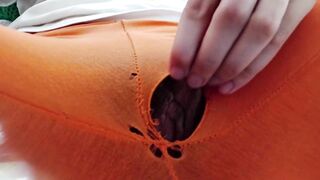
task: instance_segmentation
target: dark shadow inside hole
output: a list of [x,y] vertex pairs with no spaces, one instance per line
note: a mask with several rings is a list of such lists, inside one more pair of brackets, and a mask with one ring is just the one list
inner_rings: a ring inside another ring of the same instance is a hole
[[156,157],[161,158],[163,154],[161,150],[153,144],[152,144],[149,149],[151,150],[151,151]]
[[131,73],[130,77],[128,78],[131,80],[135,78],[133,77],[135,77],[139,74],[135,73]]
[[136,128],[135,127],[129,126],[129,130],[133,133],[138,134],[136,135],[144,136],[142,132]]
[[182,154],[182,153],[180,148],[176,148],[168,147],[167,150],[168,153],[171,157],[179,159],[177,158],[181,158]]
[[154,92],[152,96],[151,103],[151,116],[154,121],[158,121],[159,125],[156,126],[157,130],[160,132],[163,137],[172,142],[178,140],[184,140],[191,136],[194,131],[200,122],[202,118],[205,109],[206,101],[202,89],[193,89],[189,87],[185,81],[177,81],[172,78],[168,76],[158,85]]

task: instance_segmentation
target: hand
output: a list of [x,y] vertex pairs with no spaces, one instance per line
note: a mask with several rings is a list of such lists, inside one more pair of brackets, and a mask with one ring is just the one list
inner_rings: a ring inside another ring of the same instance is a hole
[[257,75],[273,58],[277,53],[293,31],[315,4],[317,0],[189,0],[181,18],[172,52],[170,64],[170,73],[172,77],[179,80],[186,78],[190,87],[197,88],[202,87],[206,85],[219,87],[219,91],[224,94],[229,94],[233,93],[245,85]]

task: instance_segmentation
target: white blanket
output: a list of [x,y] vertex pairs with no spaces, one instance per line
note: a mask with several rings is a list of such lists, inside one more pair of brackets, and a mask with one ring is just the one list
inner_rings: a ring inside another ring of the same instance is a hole
[[100,19],[111,19],[115,20],[122,19],[147,19],[171,21],[177,22],[186,3],[186,0],[43,0],[30,0],[36,3],[38,3],[28,9],[17,19],[8,26],[26,32],[38,32],[50,30],[74,24],[84,22],[92,21]]

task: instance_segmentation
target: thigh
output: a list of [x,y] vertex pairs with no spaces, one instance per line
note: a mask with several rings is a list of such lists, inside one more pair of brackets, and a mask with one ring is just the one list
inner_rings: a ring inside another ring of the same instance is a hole
[[[168,75],[167,68],[172,44],[177,24],[157,21],[128,21],[91,23],[73,26],[49,32],[31,35],[16,32],[1,27],[0,32],[3,46],[0,50],[0,118],[7,140],[6,144],[34,166],[37,172],[44,172],[55,179],[87,179],[93,176],[97,179],[122,178],[159,179],[163,177],[186,179],[296,179],[319,177],[318,170],[320,157],[316,154],[319,147],[318,137],[320,128],[319,120],[320,87],[316,81],[320,74],[319,37],[318,29],[319,25],[319,4],[300,26],[274,60],[254,81],[237,93],[228,97],[221,96],[208,88],[206,109],[199,126],[188,140],[171,143],[162,138],[159,134],[157,140],[147,135],[154,129],[150,117],[150,101],[155,88]],[[182,159],[172,158],[166,149],[174,144],[182,147]],[[150,147],[157,147],[162,154],[160,159],[152,154]]]
[[[92,179],[101,179],[121,177],[126,178],[135,176],[142,177],[150,177],[152,172],[137,171],[133,168],[129,168],[127,173],[122,173],[123,161],[137,161],[142,163],[148,161],[155,166],[159,166],[162,174],[166,174],[166,168],[160,166],[148,156],[141,157],[140,153],[147,150],[147,156],[150,151],[146,140],[132,133],[132,126],[147,133],[149,119],[147,115],[144,96],[148,96],[145,84],[154,85],[167,75],[166,67],[176,27],[175,23],[151,21],[118,21],[116,22],[101,22],[77,25],[39,34],[27,34],[14,31],[7,28],[0,28],[1,45],[0,52],[0,120],[6,140],[2,150],[11,152],[17,156],[11,159],[27,161],[35,170],[35,175],[41,179]],[[132,156],[127,156],[131,153],[137,154]]]

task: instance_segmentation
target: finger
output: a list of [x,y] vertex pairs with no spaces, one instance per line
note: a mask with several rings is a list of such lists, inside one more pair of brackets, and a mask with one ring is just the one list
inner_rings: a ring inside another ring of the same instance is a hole
[[239,0],[235,1],[231,0],[223,0],[219,5],[212,19],[207,31],[205,35],[198,54],[194,62],[190,75],[188,79],[188,83],[191,87],[196,88],[200,87],[206,84],[218,68],[232,46],[245,26],[255,6],[257,0]]
[[[247,84],[272,61],[273,58],[281,48],[286,41],[289,37],[294,31],[298,25],[309,11],[310,11],[313,6],[315,2],[310,3],[310,5],[306,6],[301,6],[303,2],[298,0],[296,1],[290,1],[287,12],[284,17],[279,29],[279,30],[273,39],[270,43],[254,61],[238,76],[224,85],[220,86],[219,91],[224,94],[231,94],[235,92]],[[297,8],[300,11],[296,11]]]
[[184,78],[187,74],[201,42],[204,35],[214,12],[219,3],[219,0],[189,0],[183,13],[180,21],[175,40],[171,54],[170,67],[170,73],[173,78],[180,80]]
[[261,0],[252,16],[248,25],[243,33],[233,48],[230,52],[217,72],[211,80],[209,85],[216,85],[225,82],[234,78],[240,74],[262,51],[270,42],[273,38],[277,32],[279,28],[284,15],[287,9],[289,0]]

